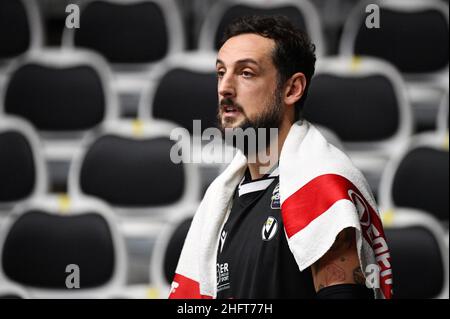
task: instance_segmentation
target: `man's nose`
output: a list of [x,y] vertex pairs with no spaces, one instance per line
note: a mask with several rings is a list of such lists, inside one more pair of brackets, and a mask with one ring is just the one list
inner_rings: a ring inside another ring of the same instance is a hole
[[218,85],[218,92],[221,97],[235,97],[236,92],[234,84],[233,77],[230,75],[225,75],[219,80]]

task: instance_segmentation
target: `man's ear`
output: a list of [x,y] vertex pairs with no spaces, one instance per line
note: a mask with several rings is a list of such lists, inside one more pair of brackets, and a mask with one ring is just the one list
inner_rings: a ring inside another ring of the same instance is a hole
[[293,105],[302,97],[306,87],[307,82],[306,78],[304,74],[300,72],[293,74],[289,80],[288,80],[285,88],[284,101],[286,105]]

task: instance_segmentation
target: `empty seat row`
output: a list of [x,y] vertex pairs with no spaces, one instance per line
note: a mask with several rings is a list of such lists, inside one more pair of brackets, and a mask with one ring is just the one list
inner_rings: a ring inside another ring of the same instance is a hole
[[[0,123],[0,198],[0,207],[3,208],[0,224],[0,297],[59,298],[124,298],[135,297],[126,285],[126,274],[130,275],[130,267],[136,264],[133,253],[125,250],[125,239],[142,236],[153,238],[159,231],[165,220],[174,213],[188,211],[192,214],[197,207],[200,187],[196,184],[198,174],[193,166],[171,163],[170,152],[174,142],[163,131],[172,131],[165,124],[161,125],[135,122],[109,123],[98,136],[87,136],[82,152],[73,160],[69,193],[65,195],[50,195],[44,187],[32,194],[28,189],[34,189],[38,183],[36,178],[24,182],[19,176],[37,175],[33,167],[44,164],[37,135],[25,121],[11,117],[2,117]],[[65,267],[70,264],[78,265],[81,276],[81,289],[67,289],[66,280],[70,274]],[[12,197],[11,190],[18,187],[26,190]],[[44,182],[46,175],[38,175]],[[144,292],[137,297],[148,297]],[[154,291],[152,296],[161,296]]]
[[[124,243],[118,232],[111,215],[102,203],[90,198],[79,199],[69,205],[63,205],[52,197],[47,197],[19,206],[0,229],[0,252],[2,259],[0,267],[0,298],[128,298],[132,297],[143,298],[152,297],[142,292],[138,294],[126,292],[131,289],[125,285],[125,272],[127,265],[124,250]],[[390,260],[394,274],[394,299],[415,299],[448,298],[449,290],[449,260],[448,248],[443,239],[445,231],[434,218],[424,212],[408,209],[398,209],[393,217],[388,218],[384,217],[385,232],[390,250]],[[182,211],[173,216],[159,234],[150,261],[151,288],[143,291],[152,291],[155,298],[166,298],[169,293],[176,266],[193,216],[191,212]],[[68,289],[75,286],[79,289]]]
[[[342,54],[375,56],[389,61],[403,73],[412,74],[438,73],[448,69],[448,46],[445,41],[448,37],[448,5],[440,0],[426,1],[378,0],[374,2],[360,1],[348,18],[345,25],[340,50]],[[146,0],[129,2],[115,0],[82,2],[81,9],[83,27],[78,29],[65,29],[63,45],[89,48],[102,54],[106,59],[114,64],[144,64],[153,63],[173,53],[182,51],[185,46],[180,13],[174,1]],[[221,35],[227,24],[237,17],[250,14],[285,15],[297,26],[307,31],[318,48],[318,54],[324,53],[323,33],[319,15],[313,3],[309,1],[280,0],[263,2],[255,0],[229,0],[216,3],[207,15],[200,32],[199,46],[200,50],[217,50]],[[25,52],[29,48],[26,44],[32,40],[42,46],[42,37],[33,33],[42,31],[42,27],[34,28],[35,20],[41,19],[37,15],[33,16],[35,1],[4,0],[0,11],[5,13],[5,34],[4,53],[0,57],[8,57]],[[366,8],[368,4],[377,4],[381,9],[383,28],[370,28],[366,26],[367,13]],[[9,30],[14,24],[23,25],[17,37],[12,38]],[[8,49],[12,52],[7,54],[7,44],[14,45],[14,41],[23,43],[15,49]]]
[[[379,6],[383,28],[370,28],[366,26],[368,2],[362,1],[353,10],[345,24],[339,53],[344,56],[373,56],[389,62],[397,68],[405,78],[409,101],[413,108],[413,117],[421,130],[433,127],[440,99],[448,85],[448,9],[448,5],[440,0],[426,1],[410,1],[400,0],[390,1],[381,0],[371,3]],[[172,1],[150,0],[143,0],[130,3],[119,1],[89,1],[82,4],[83,27],[78,29],[65,29],[63,46],[67,48],[79,47],[96,51],[112,64],[114,71],[114,83],[127,113],[132,114],[147,84],[148,76],[147,72],[172,55],[184,50],[183,28],[176,4]],[[307,1],[282,0],[266,2],[251,0],[240,1],[230,0],[217,3],[206,17],[200,34],[199,47],[202,51],[207,50],[213,51],[217,49],[221,34],[226,24],[236,17],[251,13],[260,14],[285,14],[298,26],[303,28],[309,33],[317,47],[317,53],[320,57],[325,52],[320,21],[314,5]],[[13,52],[24,53],[30,48],[42,47],[41,27],[34,27],[38,18],[29,7],[33,1],[9,0],[2,2],[2,12],[10,19],[14,14],[18,14],[17,23],[23,23],[24,36],[16,35],[11,41],[13,46],[23,48],[3,49],[4,52]],[[8,46],[12,32],[7,33],[1,45]],[[3,58],[10,58],[13,54],[5,53]],[[34,45],[17,45],[17,41]]]
[[[101,130],[104,123],[120,118],[117,93],[112,82],[112,73],[105,61],[92,51],[78,50],[53,50],[37,51],[18,60],[11,65],[0,102],[0,112],[25,118],[37,128],[44,143],[43,150],[51,166],[55,189],[64,191],[68,165],[81,146],[81,142],[88,132]],[[347,57],[331,57],[319,59],[303,114],[309,121],[327,128],[336,134],[355,163],[366,175],[372,187],[377,190],[382,170],[387,160],[403,149],[414,131],[413,115],[406,93],[403,79],[396,69],[382,60],[366,57],[353,58]],[[154,69],[147,80],[147,87],[138,109],[138,117],[145,121],[157,119],[188,129],[191,134],[200,134],[209,127],[215,127],[218,101],[214,66],[215,54],[211,52],[194,52],[174,55]],[[445,128],[445,113],[448,108],[448,94],[442,100],[436,126]],[[193,120],[200,120],[201,132],[193,132]]]
[[[108,202],[121,217],[139,216],[166,217],[170,212],[185,209],[194,209],[201,197],[200,174],[198,166],[187,153],[193,149],[181,147],[191,142],[188,132],[185,139],[176,141],[171,140],[171,134],[176,127],[165,122],[151,121],[121,121],[109,121],[101,130],[86,137],[80,150],[71,162],[68,193],[74,196],[94,196]],[[448,199],[448,132],[425,133],[417,135],[394,156],[390,161],[386,161],[380,188],[380,205],[384,211],[400,207],[417,208],[431,213],[442,222],[448,221],[449,208]],[[39,140],[30,126],[17,118],[3,118],[0,127],[1,164],[0,168],[1,176],[0,200],[4,207],[47,192],[47,183]]]
[[[119,217],[124,210],[128,216],[141,213],[145,216],[166,216],[169,211],[194,208],[200,197],[199,174],[195,165],[182,162],[176,164],[171,156],[182,150],[175,141],[170,140],[170,134],[175,127],[162,123],[154,123],[134,121],[110,121],[99,131],[86,136],[79,151],[75,155],[71,162],[68,193],[72,196],[93,196],[101,199],[113,206]],[[0,193],[0,207],[10,207],[48,193],[48,179],[40,140],[32,127],[24,121],[14,117],[1,117],[0,122],[0,176],[1,180]],[[178,143],[191,142],[186,140]]]
[[[107,202],[114,208],[107,215],[118,221],[140,216],[138,223],[155,218],[141,218],[146,214],[169,222],[166,227],[171,229],[181,221],[184,225],[178,233],[182,233],[188,229],[189,221],[198,202],[199,188],[192,166],[181,171],[179,165],[173,164],[168,154],[174,142],[163,138],[163,131],[169,132],[172,128],[166,123],[154,123],[124,122],[111,122],[100,135],[85,140],[86,148],[73,163],[69,197],[37,198],[19,203],[3,223],[0,235],[7,237],[1,247],[7,248],[2,250],[3,270],[9,279],[31,287],[31,296],[54,296],[58,291],[39,291],[42,284],[35,281],[46,280],[61,285],[67,273],[35,279],[30,270],[15,266],[24,262],[23,257],[31,264],[37,261],[35,252],[28,247],[41,239],[43,243],[49,243],[49,238],[62,238],[53,243],[48,251],[63,249],[58,243],[70,243],[66,236],[76,236],[78,232],[63,232],[65,223],[70,224],[74,221],[80,228],[85,222],[76,222],[77,211],[90,212],[87,208],[106,207],[103,201]],[[410,150],[404,154],[400,165],[396,160],[391,165],[397,168],[393,174],[391,166],[386,172],[387,188],[391,190],[394,200],[390,203],[381,198],[383,207],[394,211],[389,218],[385,216],[385,225],[395,225],[395,221],[403,218],[400,212],[401,207],[415,208],[427,211],[443,221],[448,220],[448,172],[448,141],[445,149],[443,135],[416,136],[417,142],[410,145]],[[400,259],[405,254],[412,261],[421,253],[416,247],[405,251],[405,245],[413,239],[422,245],[436,245],[423,250],[432,257],[423,259],[430,263],[428,267],[436,267],[434,274],[441,276],[429,283],[430,287],[426,289],[426,297],[438,296],[445,278],[445,255],[439,255],[441,242],[445,236],[430,236],[427,232],[419,231],[409,224],[413,228],[387,236],[401,241],[398,248],[393,249],[392,256],[398,256],[396,268],[408,269]],[[162,283],[170,278],[178,257],[171,255],[167,261],[161,247],[170,246],[171,253],[180,250],[183,242],[172,242],[163,231],[157,241],[152,259],[151,280],[162,287],[159,291],[164,292],[169,288]],[[7,175],[17,176],[10,167],[20,162],[20,157],[35,158],[24,152],[17,152],[16,156],[4,151],[10,148],[2,148],[0,154],[3,161],[0,171],[3,181],[14,180]],[[20,136],[23,130],[19,120],[3,118],[2,132],[14,132]],[[26,237],[31,233],[29,223],[41,225],[50,219],[57,227],[52,228],[34,227],[35,235]],[[66,249],[78,256],[80,261],[96,247],[86,245],[86,252],[80,253],[76,250]],[[11,135],[0,134],[0,146],[9,139]],[[84,291],[83,296],[94,296],[93,291]],[[16,251],[29,251],[30,255],[26,257]],[[8,190],[8,185],[1,185],[1,193]],[[423,261],[414,265],[421,269],[425,266]],[[406,297],[413,291],[403,290]],[[414,290],[415,297],[420,296],[420,291]],[[26,218],[21,217],[23,211],[27,211]],[[67,297],[78,296],[68,292]],[[99,224],[89,221],[92,227]],[[76,209],[83,202],[83,209]],[[420,187],[431,184],[436,187]],[[50,232],[42,234],[44,228]],[[93,283],[99,283],[97,276]],[[93,205],[100,200],[101,205]],[[52,212],[49,216],[44,210]],[[16,245],[23,245],[19,250]],[[59,266],[67,259],[62,259]],[[401,292],[403,285],[398,285]]]

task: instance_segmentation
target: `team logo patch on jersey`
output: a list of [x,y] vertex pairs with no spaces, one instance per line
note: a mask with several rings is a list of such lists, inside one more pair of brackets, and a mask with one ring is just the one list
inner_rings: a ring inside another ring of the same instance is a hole
[[276,233],[278,228],[278,223],[276,219],[274,217],[270,216],[266,221],[263,226],[262,229],[262,238],[264,241],[268,241],[272,239]]
[[227,232],[224,230],[223,230],[220,237],[220,252],[222,252],[223,247],[227,236]]
[[272,194],[271,201],[271,208],[274,209],[280,209],[280,200],[279,187],[279,183],[278,183],[275,188]]

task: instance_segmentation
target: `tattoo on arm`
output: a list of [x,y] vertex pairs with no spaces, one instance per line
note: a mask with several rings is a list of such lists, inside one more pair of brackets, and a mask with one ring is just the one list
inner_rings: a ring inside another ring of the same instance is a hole
[[333,284],[342,282],[346,280],[345,270],[334,263],[331,264],[326,266],[325,271],[326,271],[325,278],[325,282],[326,286]]
[[365,278],[363,273],[362,272],[361,267],[358,267],[354,269],[353,273],[353,277],[354,281],[356,284],[360,284],[364,285],[365,283]]
[[365,278],[360,266],[356,243],[356,236],[354,228],[346,228],[338,234],[333,244],[326,254],[312,265],[312,271],[315,287],[317,291],[325,287],[338,284],[348,283],[365,284]]

